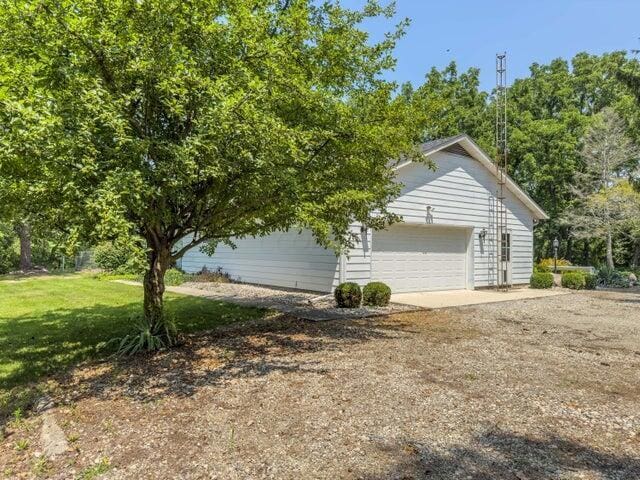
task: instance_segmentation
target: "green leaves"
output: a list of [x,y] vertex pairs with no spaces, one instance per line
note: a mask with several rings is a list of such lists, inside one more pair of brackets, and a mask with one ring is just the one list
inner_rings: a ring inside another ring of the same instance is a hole
[[[7,145],[27,144],[41,167],[32,171],[48,195],[42,207],[54,209],[87,238],[115,237],[131,230],[149,240],[162,238],[171,246],[189,234],[197,243],[209,238],[212,246],[236,236],[258,235],[296,225],[311,227],[320,241],[338,248],[348,240],[348,224],[357,219],[373,226],[395,218],[386,212],[386,200],[397,191],[386,162],[404,155],[414,157],[422,126],[414,104],[394,94],[395,84],[382,80],[381,73],[393,65],[392,49],[406,23],[402,23],[379,44],[371,44],[359,24],[368,17],[391,14],[391,10],[370,1],[362,11],[352,11],[330,3],[319,5],[311,1],[213,2],[209,0],[132,2],[119,0],[24,0],[0,7],[0,23],[8,83],[6,104],[25,102],[21,85],[26,83],[30,108],[43,112],[42,118],[24,112],[21,128],[12,128],[5,140]],[[25,165],[26,152],[18,152],[16,166]]]

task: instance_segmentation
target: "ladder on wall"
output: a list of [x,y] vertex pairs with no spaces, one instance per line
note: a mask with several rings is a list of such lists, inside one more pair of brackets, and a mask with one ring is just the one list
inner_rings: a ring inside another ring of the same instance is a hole
[[494,212],[490,212],[490,216],[495,217],[493,232],[494,244],[489,246],[490,252],[495,253],[495,285],[497,289],[508,290],[511,286],[510,270],[511,240],[508,228],[508,211],[506,205],[506,191],[508,160],[507,113],[507,98],[506,53],[496,54],[496,126],[495,130],[496,160],[495,164],[497,183]]

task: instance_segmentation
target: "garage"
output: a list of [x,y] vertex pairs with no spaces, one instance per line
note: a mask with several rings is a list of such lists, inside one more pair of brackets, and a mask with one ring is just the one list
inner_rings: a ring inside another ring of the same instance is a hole
[[413,226],[398,224],[390,227],[386,230],[374,232],[372,250],[372,280],[386,282],[394,292],[431,291],[439,290],[466,289],[467,238],[468,234],[466,229],[426,226]]

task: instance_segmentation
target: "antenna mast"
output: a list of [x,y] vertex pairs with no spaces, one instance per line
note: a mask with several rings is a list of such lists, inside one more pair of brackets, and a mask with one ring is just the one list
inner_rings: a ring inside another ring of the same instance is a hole
[[496,259],[497,275],[496,288],[508,291],[511,285],[511,235],[508,229],[508,213],[505,201],[508,163],[507,108],[507,100],[506,53],[496,54],[496,125],[495,132],[496,154],[496,166],[498,183],[495,212],[496,218],[496,242],[497,252]]

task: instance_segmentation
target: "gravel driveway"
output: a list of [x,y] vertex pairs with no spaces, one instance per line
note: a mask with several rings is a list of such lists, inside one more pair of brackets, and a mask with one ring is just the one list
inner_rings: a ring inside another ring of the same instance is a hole
[[[105,465],[103,478],[338,479],[639,479],[640,471],[640,293],[590,292],[547,298],[426,312],[402,313],[382,318],[312,323],[284,317],[195,337],[184,347],[160,355],[116,365],[108,363],[79,369],[61,385],[55,416],[67,435],[73,436],[72,451],[47,463],[47,476],[70,479],[97,465]],[[13,474],[34,469],[40,418],[29,419],[30,428],[11,432],[0,446],[0,463]],[[29,438],[34,447],[22,453],[10,447],[21,438]]]

